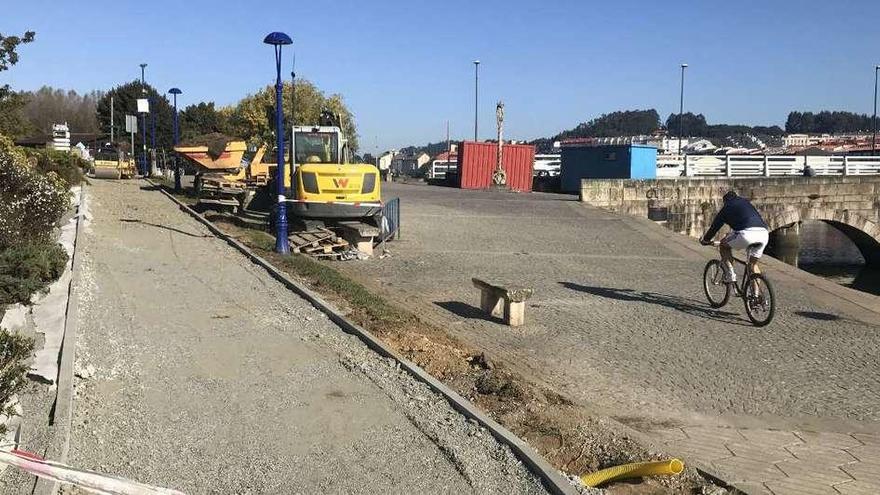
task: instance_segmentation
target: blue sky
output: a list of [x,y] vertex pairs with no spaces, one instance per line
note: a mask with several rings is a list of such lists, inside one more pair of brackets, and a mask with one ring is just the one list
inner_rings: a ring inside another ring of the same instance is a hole
[[[288,32],[295,40],[298,76],[309,78],[325,91],[342,93],[357,119],[363,152],[445,139],[445,121],[450,120],[454,139],[473,136],[473,59],[480,59],[480,138],[494,134],[494,104],[502,98],[506,106],[506,136],[517,140],[546,136],[616,109],[657,108],[663,119],[678,108],[679,63],[688,62],[685,109],[705,114],[710,123],[783,124],[789,110],[839,109],[868,113],[872,111],[874,65],[880,62],[880,5],[876,0],[842,1],[611,1],[347,1],[320,2],[201,0],[112,1],[1,0],[0,32],[7,35],[35,29],[38,41],[21,49],[21,63],[0,75],[0,84],[9,83],[18,89],[34,89],[44,85],[80,90],[105,89],[140,76],[138,63],[148,62],[147,81],[163,90],[176,85],[184,91],[179,103],[184,105],[204,100],[228,105],[274,80],[273,50],[260,42],[266,33],[277,30]],[[291,51],[286,52],[284,72],[289,74]]]

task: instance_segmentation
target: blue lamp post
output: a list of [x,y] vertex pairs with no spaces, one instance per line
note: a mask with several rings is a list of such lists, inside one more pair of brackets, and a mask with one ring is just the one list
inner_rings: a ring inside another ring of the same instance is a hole
[[[142,175],[146,177],[147,175],[147,151],[146,122],[146,116],[142,112],[141,117],[142,149],[140,165]],[[142,63],[140,66],[142,73],[141,81],[142,85],[142,95],[146,95],[145,72],[146,63]]]
[[275,251],[282,254],[289,254],[288,227],[284,177],[284,134],[282,102],[281,55],[282,46],[292,44],[291,38],[283,32],[273,32],[264,37],[264,43],[273,45],[275,50],[276,74],[276,110],[275,114],[276,152],[277,167],[275,176],[278,201],[275,214],[276,240]]
[[[167,92],[173,95],[174,108],[173,131],[173,144],[176,148],[179,142],[179,122],[178,117],[177,96],[183,92],[179,89],[174,87]],[[181,184],[180,169],[177,162],[177,157],[175,153],[173,160],[174,160],[174,187],[176,192],[180,192],[181,188]]]

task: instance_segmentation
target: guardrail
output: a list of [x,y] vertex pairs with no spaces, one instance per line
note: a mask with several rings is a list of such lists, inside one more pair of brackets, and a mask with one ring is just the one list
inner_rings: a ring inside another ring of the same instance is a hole
[[832,176],[880,175],[880,156],[811,156],[777,155],[659,155],[657,159],[657,177],[754,177],[801,176],[808,165],[818,177],[823,175]]
[[380,226],[381,230],[380,237],[380,242],[385,242],[399,236],[400,232],[400,198],[394,198],[384,204],[382,209]]

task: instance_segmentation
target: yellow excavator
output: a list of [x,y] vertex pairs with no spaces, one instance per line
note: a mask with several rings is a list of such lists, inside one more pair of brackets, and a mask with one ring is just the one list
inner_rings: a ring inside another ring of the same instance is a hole
[[294,166],[293,174],[295,187],[290,211],[292,216],[303,219],[331,221],[338,219],[374,219],[381,208],[381,195],[378,169],[373,164],[351,163],[348,142],[341,129],[337,115],[324,111],[317,126],[294,126]]

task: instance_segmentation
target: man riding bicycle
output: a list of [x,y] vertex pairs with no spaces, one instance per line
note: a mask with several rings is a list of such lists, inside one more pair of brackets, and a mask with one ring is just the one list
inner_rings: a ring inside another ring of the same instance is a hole
[[733,191],[728,191],[723,197],[724,205],[713,221],[709,229],[699,242],[704,245],[711,245],[713,238],[725,223],[732,229],[720,242],[719,250],[723,261],[724,271],[724,282],[736,282],[736,277],[733,268],[733,260],[732,249],[747,250],[748,254],[748,273],[760,273],[757,264],[769,240],[769,232],[766,224],[757,210],[747,199],[740,197]]

